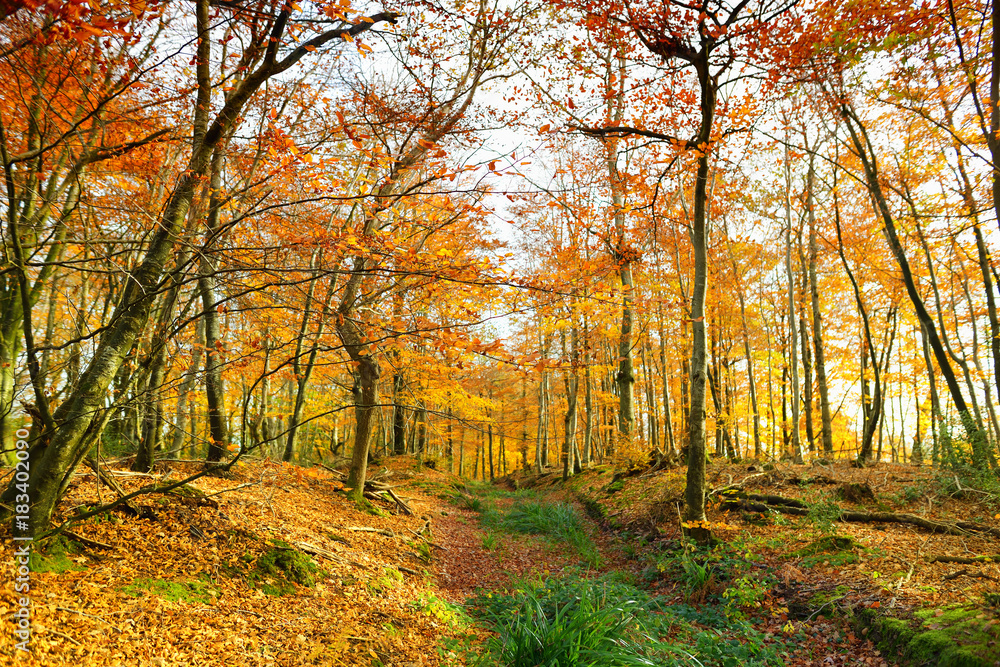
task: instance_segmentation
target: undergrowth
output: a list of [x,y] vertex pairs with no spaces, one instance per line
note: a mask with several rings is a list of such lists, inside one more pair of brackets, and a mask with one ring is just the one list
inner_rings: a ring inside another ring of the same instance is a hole
[[696,608],[685,604],[673,605],[634,586],[619,575],[609,575],[596,579],[570,574],[559,579],[551,578],[524,581],[504,593],[482,593],[466,603],[471,614],[498,633],[487,644],[478,664],[511,667],[629,666],[636,665],[739,667],[759,667],[782,664],[775,647],[765,645],[764,636],[741,618],[734,618],[711,606]]
[[[535,500],[537,493],[531,490],[513,492],[491,491],[485,497],[464,496],[461,502],[463,507],[479,512],[481,526],[489,531],[501,531],[542,536],[556,543],[570,546],[589,567],[598,567],[601,561],[599,552],[585,529],[586,521],[572,505],[560,502],[547,502]],[[513,498],[514,502],[508,508],[500,508],[493,500],[498,497]],[[491,541],[491,546],[495,546],[495,542]]]

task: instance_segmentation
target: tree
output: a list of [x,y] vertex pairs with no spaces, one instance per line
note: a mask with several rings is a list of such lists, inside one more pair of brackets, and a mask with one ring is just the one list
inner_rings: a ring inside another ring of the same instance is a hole
[[[347,21],[334,21],[312,37],[288,47],[288,29],[294,25],[293,7],[274,3],[248,25],[244,25],[242,17],[234,18],[232,28],[246,30],[248,47],[242,55],[246,74],[236,83],[217,112],[212,110],[209,103],[213,83],[209,77],[212,43],[209,1],[199,0],[195,5],[196,83],[198,98],[194,111],[191,152],[186,167],[175,183],[142,258],[131,275],[108,326],[102,332],[97,348],[75,387],[53,412],[43,399],[38,407],[41,418],[32,433],[31,457],[33,462],[28,491],[33,500],[26,532],[35,535],[46,528],[56,503],[69,482],[71,473],[100,435],[106,420],[103,403],[107,389],[148,321],[155,296],[159,293],[164,271],[179,237],[200,181],[208,176],[213,153],[241,121],[241,114],[252,97],[269,79],[291,69],[307,55],[370,30],[377,23],[396,20],[397,14],[385,12],[368,17],[355,24]],[[12,236],[22,281],[26,280],[24,260],[15,228]],[[12,481],[3,497],[9,507],[17,489]],[[33,336],[25,333],[29,357],[35,354]],[[3,156],[7,172],[12,164],[10,156]],[[36,394],[43,396],[41,388],[36,386]]]

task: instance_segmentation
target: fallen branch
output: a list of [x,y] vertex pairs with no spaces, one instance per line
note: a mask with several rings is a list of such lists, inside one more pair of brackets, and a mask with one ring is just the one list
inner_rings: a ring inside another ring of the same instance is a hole
[[346,479],[346,475],[342,472],[326,465],[318,461],[313,460],[313,463],[321,467],[331,473],[337,477],[342,480]]
[[927,562],[931,563],[940,562],[945,563],[968,564],[983,563],[1000,562],[1000,554],[996,555],[983,555],[971,557],[940,555],[932,556],[928,557]]
[[82,536],[74,532],[68,530],[64,530],[63,533],[75,541],[79,542],[87,546],[100,549],[107,549],[109,550],[114,548],[113,546],[88,538]]
[[422,532],[415,531],[411,529],[406,529],[425,542],[430,546],[447,552],[448,549],[442,545],[436,543],[432,541],[422,534]]
[[[211,493],[200,496],[200,498],[205,499],[218,495],[248,487],[258,485],[262,483],[263,479],[253,482],[244,483],[237,486],[224,489]],[[190,488],[196,488],[195,486]]]
[[294,542],[293,545],[302,551],[306,553],[319,556],[342,563],[346,561],[337,554],[317,546],[302,542]]
[[396,534],[392,531],[388,529],[375,528],[371,527],[365,527],[346,527],[346,529],[351,531],[358,532],[370,532],[384,535],[388,537],[395,538]]
[[948,581],[953,580],[963,576],[967,576],[975,578],[981,578],[996,581],[997,579],[980,571],[973,572],[968,570],[967,568],[963,568],[963,569],[951,574],[944,576],[941,580]]
[[68,640],[79,646],[83,645],[79,641],[68,635],[59,631],[54,630],[47,627],[42,629],[42,631],[61,637]]
[[386,491],[390,496],[397,504],[404,513],[411,516],[415,514],[413,510],[403,499],[396,495],[392,490]]
[[902,523],[914,525],[933,532],[938,532],[956,535],[964,535],[970,533],[985,533],[1000,537],[1000,530],[969,522],[960,521],[953,524],[935,521],[911,514],[883,512],[862,512],[842,511],[839,520],[849,522],[869,522]]
[[114,491],[118,496],[120,502],[134,512],[135,508],[129,503],[126,494],[122,488],[113,477],[109,474],[107,470],[103,470],[98,463],[93,457],[86,457],[85,464],[96,474],[98,481],[98,490],[102,482]]
[[752,474],[735,483],[731,483],[725,486],[714,489],[709,492],[710,497],[720,494],[725,494],[731,491],[738,491],[742,490],[745,484],[752,479],[769,474],[769,470],[768,472],[763,472]]
[[762,503],[771,506],[790,507],[808,510],[809,506],[805,503],[796,499],[773,495],[763,494],[742,494],[738,492],[721,492],[722,497],[727,500],[730,499],[745,499],[754,502]]
[[397,569],[403,572],[416,576],[420,576],[421,573],[413,569],[400,565],[396,565]]
[[[844,522],[877,523],[896,523],[913,525],[935,533],[942,533],[956,535],[966,535],[970,533],[984,533],[1000,537],[1000,530],[974,523],[961,521],[953,523],[935,521],[911,514],[886,512],[864,512],[840,510],[837,520]],[[810,513],[807,507],[761,502],[754,502],[750,499],[728,498],[722,502],[722,510],[742,510],[765,514],[772,511],[799,516],[806,516]],[[793,499],[782,499],[788,501]]]
[[96,515],[101,514],[123,504],[130,507],[128,501],[141,495],[150,494],[164,494],[217,470],[227,469],[236,462],[236,458],[229,463],[208,465],[200,471],[181,480],[164,486],[154,484],[143,487],[113,501],[87,511],[75,515],[67,519],[57,526],[36,538],[40,541],[54,536],[63,532],[74,524]]
[[57,610],[75,614],[100,621],[120,632],[122,632],[121,628],[109,622],[102,617],[91,614],[74,609],[51,605],[45,605]]

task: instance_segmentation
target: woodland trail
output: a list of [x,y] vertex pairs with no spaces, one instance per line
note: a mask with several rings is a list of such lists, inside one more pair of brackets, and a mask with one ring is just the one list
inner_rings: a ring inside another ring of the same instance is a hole
[[[405,667],[472,664],[491,636],[483,613],[516,602],[525,591],[619,590],[646,601],[664,641],[698,660],[678,659],[677,665],[885,665],[887,652],[879,648],[887,629],[878,618],[919,627],[919,612],[928,633],[968,634],[970,621],[982,629],[983,661],[929,664],[990,665],[1000,626],[995,609],[978,602],[971,618],[954,616],[957,604],[988,599],[999,565],[972,557],[1000,551],[991,536],[929,533],[914,525],[836,523],[817,509],[832,506],[834,484],[865,482],[875,500],[836,501],[848,508],[918,513],[921,502],[935,509],[922,515],[941,523],[982,514],[977,493],[963,499],[936,497],[935,477],[913,468],[874,471],[782,469],[761,475],[738,466],[713,468],[715,488],[745,481],[742,488],[761,497],[791,497],[812,509],[807,517],[734,512],[715,502],[709,516],[723,544],[711,551],[686,550],[680,541],[675,501],[681,473],[672,469],[652,475],[615,478],[611,467],[593,469],[562,484],[558,474],[510,477],[491,487],[417,465],[411,457],[394,457],[373,468],[375,478],[399,497],[412,514],[390,499],[376,501],[378,516],[360,511],[345,498],[339,476],[326,470],[255,461],[240,466],[229,479],[201,478],[195,495],[141,495],[132,512],[112,511],[86,520],[32,561],[33,652],[16,665],[107,667],[359,665]],[[76,475],[62,517],[109,497],[90,472]],[[126,492],[151,481],[117,469],[114,473]],[[7,618],[15,605],[9,585],[0,594],[0,612]],[[11,655],[11,633],[2,633],[0,652]],[[172,464],[175,475],[189,464]]]

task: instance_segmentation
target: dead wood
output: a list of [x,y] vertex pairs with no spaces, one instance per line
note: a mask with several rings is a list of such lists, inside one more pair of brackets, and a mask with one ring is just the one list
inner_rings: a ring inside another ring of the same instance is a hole
[[792,476],[786,479],[787,483],[795,485],[807,485],[812,484],[831,485],[840,484],[837,480],[825,475],[815,475],[817,476],[805,477]]
[[809,512],[807,508],[784,505],[770,505],[760,502],[754,502],[746,498],[728,498],[721,503],[721,509],[727,511],[732,511],[741,510],[766,514],[771,511],[800,516],[806,516]]
[[342,557],[335,553],[317,546],[302,542],[294,542],[292,545],[306,553],[319,556],[342,563],[346,562]]
[[762,503],[769,506],[777,506],[803,509],[808,510],[809,505],[799,500],[775,495],[763,494],[749,494],[736,492],[724,491],[719,494],[727,501],[730,499],[743,500],[747,500],[753,503]]
[[396,535],[392,530],[370,527],[358,526],[360,527],[350,527],[350,526],[345,529],[356,532],[370,532],[384,535],[395,539]]
[[963,569],[951,574],[942,577],[942,580],[947,581],[956,579],[962,576],[967,576],[975,578],[981,578],[995,581],[997,579],[981,571],[971,571],[964,567]]
[[99,484],[103,483],[117,494],[121,504],[134,512],[137,510],[126,500],[122,500],[127,496],[125,492],[115,479],[104,468],[103,470],[94,457],[87,457],[85,463],[98,476]]
[[400,509],[406,514],[411,516],[415,514],[411,507],[394,492],[391,487],[387,486],[384,490],[395,502]]
[[[955,535],[966,535],[970,533],[984,533],[1000,537],[1000,530],[974,523],[961,521],[953,523],[935,521],[912,514],[885,512],[870,512],[848,511],[840,509],[840,513],[836,520],[847,522],[872,523],[896,523],[913,525],[935,533],[943,533]],[[756,502],[752,495],[744,498],[726,498],[720,507],[724,510],[741,510],[762,513],[773,511],[799,516],[805,516],[809,514],[808,506],[799,506],[766,502]],[[794,499],[781,499],[786,502]]]
[[926,562],[933,563],[938,562],[945,563],[968,564],[983,563],[1000,562],[1000,554],[996,555],[983,555],[970,557],[960,556],[937,555],[928,557]]
[[113,546],[88,538],[82,536],[74,532],[67,530],[61,531],[73,540],[90,547],[100,549],[107,549],[109,550],[114,548]]
[[868,483],[859,483],[849,482],[841,485],[836,491],[836,495],[842,500],[853,503],[860,503],[866,501],[873,501],[876,499],[874,491]]

